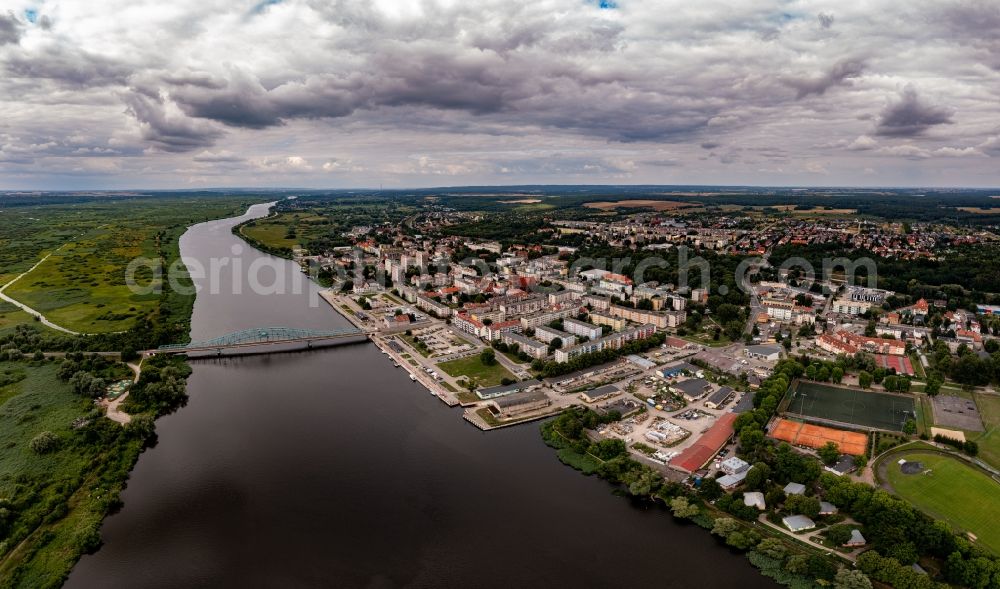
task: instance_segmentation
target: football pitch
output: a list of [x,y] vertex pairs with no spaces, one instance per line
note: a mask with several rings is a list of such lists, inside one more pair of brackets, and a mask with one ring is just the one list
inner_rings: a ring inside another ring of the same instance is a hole
[[[977,534],[979,544],[1000,555],[1000,529],[995,524],[1000,518],[1000,504],[994,499],[1000,491],[1000,486],[986,474],[967,465],[958,459],[936,452],[922,452],[918,450],[888,455],[883,463],[889,483],[893,491],[933,517],[947,521],[955,527]],[[913,474],[905,474],[897,461],[901,458],[919,467]]]
[[790,392],[791,398],[786,412],[800,415],[884,430],[901,431],[907,419],[915,419],[915,408],[913,399],[908,397],[802,381],[797,381]]

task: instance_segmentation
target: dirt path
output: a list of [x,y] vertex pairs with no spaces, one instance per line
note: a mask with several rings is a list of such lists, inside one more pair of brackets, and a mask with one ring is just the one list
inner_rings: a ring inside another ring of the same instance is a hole
[[[106,404],[106,416],[110,419],[122,425],[130,424],[132,416],[119,409],[120,404],[128,397],[130,391],[126,391],[124,394]],[[127,363],[129,367],[134,373],[133,386],[138,383],[141,373],[141,360],[139,364]]]

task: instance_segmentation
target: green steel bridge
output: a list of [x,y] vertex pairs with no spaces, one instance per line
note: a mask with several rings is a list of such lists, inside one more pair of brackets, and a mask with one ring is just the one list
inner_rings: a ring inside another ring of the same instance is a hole
[[208,340],[191,342],[184,344],[170,344],[145,352],[150,355],[161,354],[184,354],[192,352],[215,351],[221,354],[222,350],[288,343],[303,343],[310,347],[317,342],[361,337],[366,336],[366,332],[352,326],[348,328],[323,331],[297,328],[279,327],[252,328],[228,334]]

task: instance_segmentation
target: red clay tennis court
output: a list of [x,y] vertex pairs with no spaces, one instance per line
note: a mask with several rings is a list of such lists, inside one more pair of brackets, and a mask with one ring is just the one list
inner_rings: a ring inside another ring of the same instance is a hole
[[911,376],[916,375],[910,359],[906,356],[894,356],[879,354],[875,356],[878,365],[886,369],[894,369],[897,374]]
[[820,448],[828,442],[835,442],[842,453],[853,455],[865,455],[867,444],[867,435],[862,433],[846,431],[827,427],[803,423],[779,418],[776,422],[770,434],[772,438],[793,444],[813,448]]

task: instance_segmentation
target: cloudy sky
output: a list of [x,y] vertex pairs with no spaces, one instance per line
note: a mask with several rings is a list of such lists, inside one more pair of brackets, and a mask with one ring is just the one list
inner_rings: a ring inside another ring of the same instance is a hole
[[388,187],[534,183],[664,183],[810,185],[1000,186],[1000,3],[995,0],[806,1],[732,2],[605,0],[378,0],[374,1],[240,0],[0,0],[0,189],[185,188],[227,186]]

